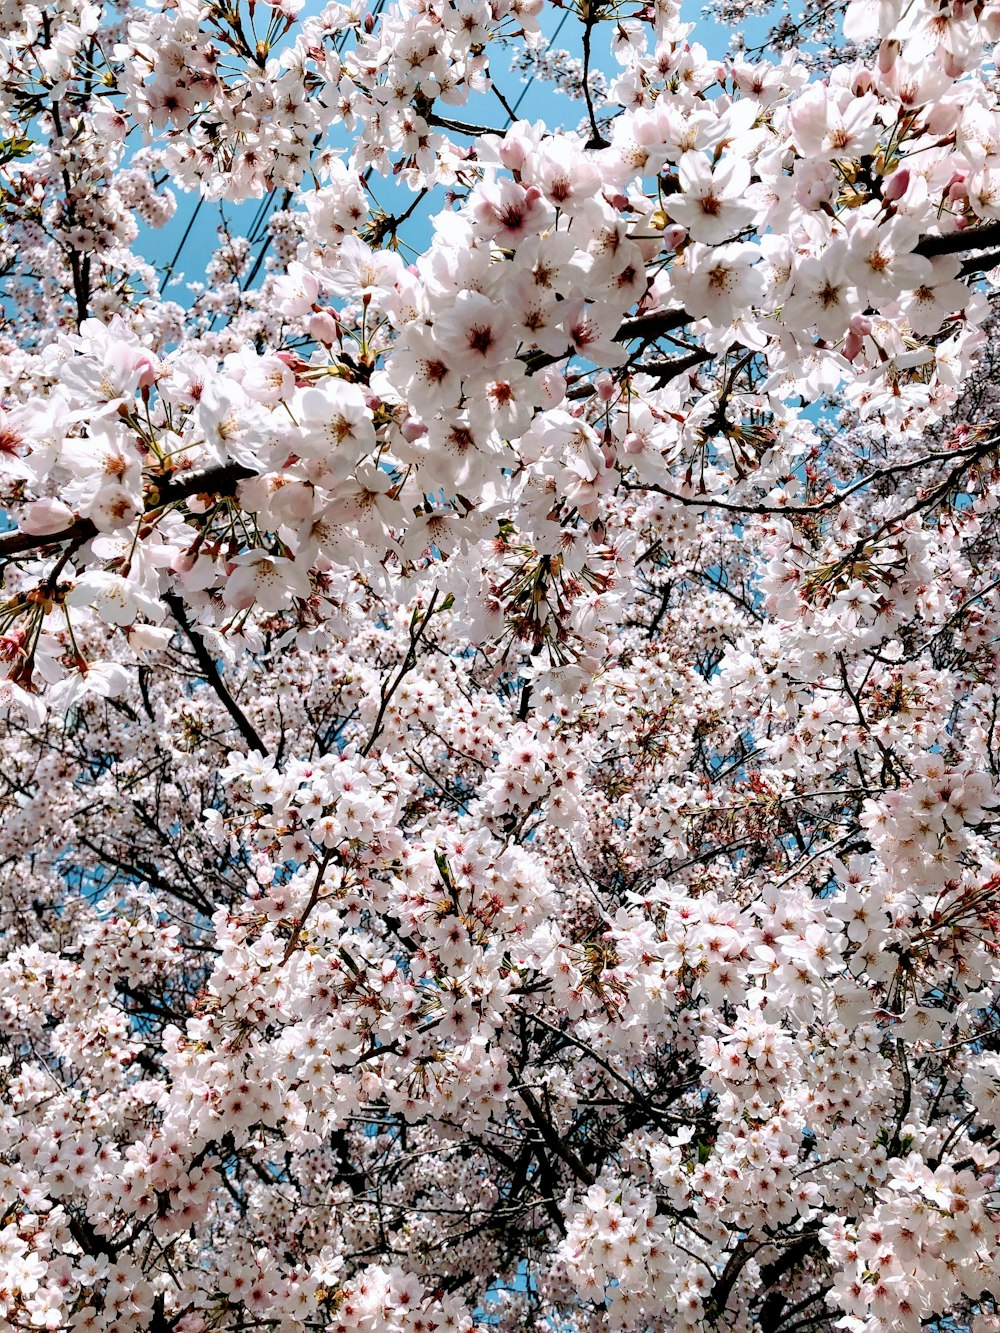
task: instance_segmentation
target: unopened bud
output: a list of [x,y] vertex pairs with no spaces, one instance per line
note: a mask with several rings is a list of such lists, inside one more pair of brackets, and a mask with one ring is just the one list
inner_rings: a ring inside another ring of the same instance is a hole
[[74,512],[66,503],[54,498],[43,498],[33,502],[24,512],[19,520],[20,530],[31,535],[47,536],[65,529],[76,520]]
[[138,356],[135,363],[135,369],[140,371],[139,384],[144,389],[148,389],[155,383],[160,370],[159,361],[152,354],[144,353]]
[[885,200],[889,202],[894,202],[900,199],[906,192],[910,183],[911,176],[908,168],[902,167],[895,171],[883,182],[882,193]]
[[337,326],[332,316],[327,311],[311,315],[308,325],[309,336],[315,341],[324,345],[329,346],[336,341],[337,333]]
[[844,341],[843,354],[848,361],[853,362],[860,353],[863,346],[863,341],[860,335],[852,329],[848,333]]
[[405,420],[400,428],[403,435],[407,442],[412,443],[427,434],[427,428],[424,423],[413,417],[410,417]]
[[524,140],[520,138],[513,138],[502,143],[499,148],[499,155],[504,167],[513,172],[519,172],[523,166],[527,156],[527,146]]

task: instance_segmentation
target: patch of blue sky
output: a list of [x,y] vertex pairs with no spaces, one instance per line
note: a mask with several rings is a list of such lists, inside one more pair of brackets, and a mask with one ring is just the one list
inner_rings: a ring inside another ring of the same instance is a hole
[[[529,1259],[521,1258],[515,1272],[509,1280],[497,1280],[487,1289],[482,1306],[475,1311],[474,1318],[479,1322],[494,1326],[500,1322],[502,1311],[501,1300],[504,1293],[519,1295],[533,1293],[536,1289]],[[553,1329],[559,1328],[558,1320],[552,1318],[546,1321]]]

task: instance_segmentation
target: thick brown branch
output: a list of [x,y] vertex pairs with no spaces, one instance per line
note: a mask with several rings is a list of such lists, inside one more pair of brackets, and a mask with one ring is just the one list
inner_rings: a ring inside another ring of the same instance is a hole
[[39,550],[71,541],[79,546],[97,535],[97,528],[90,519],[80,519],[64,529],[48,535],[31,534],[16,528],[0,535],[0,558],[9,559],[17,555]]
[[645,363],[639,363],[632,366],[633,372],[645,374],[662,382],[667,382],[689,370],[712,359],[713,354],[703,350],[699,350],[683,356]]
[[521,1087],[519,1094],[526,1107],[546,1146],[552,1153],[568,1165],[574,1176],[582,1183],[589,1186],[595,1183],[596,1178],[593,1172],[583,1163],[574,1154],[545,1114],[530,1089]]
[[[627,342],[640,338],[646,343],[650,343],[665,334],[682,327],[691,322],[691,317],[685,309],[672,309],[640,315],[624,321],[612,337],[617,342]],[[559,354],[536,351],[524,355],[522,359],[530,375],[573,355],[572,348],[567,344],[566,350]],[[699,360],[711,359],[709,353],[699,354]],[[686,364],[679,366],[678,373],[685,368],[688,358],[678,358]],[[668,366],[669,362],[662,362],[660,368]]]
[[614,336],[614,341],[625,342],[640,337],[646,341],[653,341],[664,334],[683,327],[692,321],[692,317],[685,309],[672,309],[664,311],[658,311],[640,315],[624,321]]
[[974,249],[987,249],[1000,245],[1000,220],[984,226],[969,228],[944,235],[923,237],[915,248],[916,253],[927,257],[968,252]]

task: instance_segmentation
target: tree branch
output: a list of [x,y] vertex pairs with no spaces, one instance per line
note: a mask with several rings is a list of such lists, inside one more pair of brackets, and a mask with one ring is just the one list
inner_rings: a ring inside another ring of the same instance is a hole
[[537,1100],[529,1089],[522,1087],[518,1093],[527,1108],[548,1149],[569,1166],[574,1176],[582,1183],[589,1186],[595,1183],[596,1178],[593,1172],[573,1154],[560,1135],[541,1109]]
[[1000,220],[987,225],[973,228],[968,228],[944,235],[922,237],[915,249],[915,253],[928,257],[967,252],[973,249],[987,249],[1000,244]]
[[[200,471],[184,472],[159,484],[154,481],[153,502],[143,515],[144,520],[169,504],[176,503],[196,494],[205,493],[222,496],[233,494],[238,483],[255,475],[254,471],[240,464],[230,463],[211,467]],[[98,529],[90,518],[79,518],[62,530],[49,534],[32,534],[16,529],[0,534],[0,561],[17,555],[59,545],[66,541],[81,545],[98,535]]]
[[367,756],[381,733],[383,720],[390,701],[404,678],[416,663],[416,651],[432,616],[437,602],[438,592],[436,588],[430,597],[427,609],[419,622],[411,622],[409,637],[410,641],[400,670],[390,685],[387,681],[383,686],[379,709],[370,736],[361,751],[362,756]]
[[242,711],[223,680],[202,636],[189,622],[183,600],[175,593],[169,592],[163,595],[163,599],[181,630],[190,643],[197,661],[206,679],[230,715],[238,730],[250,748],[266,756],[267,750],[255,729]]
[[584,58],[583,65],[583,89],[592,135],[586,146],[589,150],[608,148],[608,142],[600,132],[594,108],[590,84],[591,46],[592,32],[596,17],[595,7],[593,3],[586,5],[582,41]]

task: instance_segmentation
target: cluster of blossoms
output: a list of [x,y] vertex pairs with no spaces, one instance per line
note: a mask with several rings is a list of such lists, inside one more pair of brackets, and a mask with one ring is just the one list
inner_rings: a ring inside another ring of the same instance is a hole
[[[1000,103],[989,53],[1000,34],[1000,4],[977,0],[849,0],[840,58],[710,58],[675,4],[546,6],[539,0],[381,0],[376,6],[182,0],[163,7],[58,0],[40,7],[0,4],[0,503],[12,522],[0,537],[0,1329],[97,1333],[404,1333],[628,1329],[914,1333],[931,1323],[981,1333],[1000,1328],[1000,655],[1000,318]],[[250,227],[226,226],[187,307],[163,296],[179,258],[158,268],[140,253],[190,193],[231,206],[262,201]],[[558,134],[503,88],[523,70],[572,94],[582,129]],[[547,48],[543,34],[571,16],[578,55]],[[405,224],[429,217],[430,237],[408,263]]]
[[[620,20],[612,46],[622,68],[607,97],[626,109],[588,139],[522,120],[461,146],[432,107],[489,85],[484,48],[505,35],[511,15],[494,10],[388,11],[341,57],[323,44],[355,21],[337,7],[312,20],[278,60],[261,48],[234,82],[224,78],[222,17],[183,7],[128,22],[105,80],[121,91],[119,120],[153,136],[136,159],[186,189],[202,178],[237,200],[300,181],[248,133],[287,134],[308,107],[312,118],[296,140],[306,162],[336,113],[354,134],[347,161],[321,151],[279,230],[285,255],[258,291],[243,291],[251,252],[231,240],[212,277],[240,309],[226,332],[208,333],[209,294],[191,322],[207,331],[173,344],[179,310],[157,299],[154,273],[148,302],[108,310],[110,282],[135,235],[86,226],[74,195],[52,219],[74,295],[75,331],[56,332],[35,351],[10,348],[0,474],[21,533],[4,548],[12,554],[60,549],[57,560],[19,562],[20,595],[5,613],[13,692],[68,677],[54,701],[120,688],[121,676],[68,650],[65,636],[93,616],[143,650],[163,640],[164,593],[181,597],[204,629],[250,638],[260,616],[293,609],[304,626],[329,619],[339,578],[378,567],[388,597],[406,600],[423,580],[454,600],[474,646],[571,691],[610,661],[642,556],[632,521],[684,507],[774,516],[768,609],[785,618],[805,608],[849,634],[858,598],[875,605],[892,569],[898,603],[926,585],[925,532],[912,516],[854,495],[858,462],[809,471],[820,442],[801,405],[840,392],[880,478],[898,474],[931,491],[948,481],[951,447],[925,453],[921,442],[950,415],[984,342],[990,295],[968,276],[991,266],[959,257],[988,248],[1000,212],[994,100],[975,63],[997,20],[989,6],[898,25],[871,64],[840,65],[821,83],[789,59],[775,66],[712,63],[669,5],[656,11],[654,28]],[[455,203],[435,217],[432,243],[411,266],[390,246],[400,220],[369,210],[362,179],[384,158],[421,194],[446,181]],[[140,196],[141,173],[84,115],[65,149],[90,200],[94,170],[119,183],[99,193],[110,218]],[[969,470],[990,455],[993,434],[985,424],[957,446]],[[689,354],[657,359],[645,350],[687,325]],[[838,501],[835,522],[808,533],[794,516]],[[36,155],[9,168],[23,191],[43,166]],[[67,594],[46,595],[54,570],[80,574]],[[247,36],[230,15],[228,45],[238,53]],[[27,102],[26,79],[12,80],[12,106]],[[287,112],[281,80],[303,85]]]
[[[421,605],[387,618],[379,595],[356,580],[343,635],[249,654],[227,671],[229,697],[259,744],[246,747],[214,683],[176,687],[198,664],[192,644],[169,646],[143,687],[127,682],[111,715],[94,695],[40,723],[8,717],[4,784],[3,1153],[14,1203],[5,1216],[7,1321],[13,1326],[149,1328],[162,1316],[186,1328],[262,1319],[293,1328],[472,1327],[483,1314],[512,1330],[537,1313],[579,1327],[744,1325],[748,1311],[794,1325],[796,1310],[870,1331],[992,1310],[1000,1222],[992,1203],[1000,1080],[990,1034],[995,1025],[1000,864],[988,840],[998,798],[986,769],[934,754],[954,749],[972,726],[942,711],[930,733],[861,730],[848,753],[780,769],[751,756],[813,725],[808,706],[776,716],[768,669],[745,662],[738,709],[719,659],[718,601],[703,594],[724,560],[728,587],[768,560],[694,527],[673,532],[671,572],[637,590],[638,614],[619,630],[630,664],[597,674],[575,707],[538,684],[531,697],[472,658],[454,607]],[[768,639],[753,602],[735,600],[726,635],[766,655]],[[916,834],[954,843],[944,860],[901,850]],[[979,674],[983,658],[973,650],[952,661],[951,688]]]

